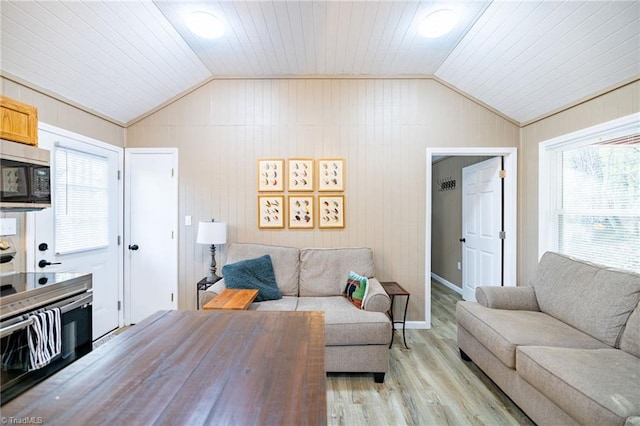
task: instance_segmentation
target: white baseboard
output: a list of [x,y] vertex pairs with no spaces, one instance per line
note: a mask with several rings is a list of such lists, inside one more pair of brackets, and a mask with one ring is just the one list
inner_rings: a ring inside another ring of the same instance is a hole
[[[428,329],[426,321],[407,321],[405,325],[405,329]],[[402,330],[402,325],[401,323],[397,323],[394,325],[394,329],[399,330],[397,329]],[[396,318],[394,318],[394,320],[399,320]]]
[[[462,294],[462,289],[459,287],[432,272],[431,274],[432,278],[450,289],[458,294]],[[426,321],[407,321],[405,325],[405,329],[429,329],[428,325]],[[398,330],[402,330],[402,325],[403,324],[399,323],[394,324],[394,329]],[[393,319],[398,320],[398,317]]]
[[432,279],[433,279],[438,282],[455,292],[461,295],[462,295],[462,288],[452,283],[432,272],[431,275]]

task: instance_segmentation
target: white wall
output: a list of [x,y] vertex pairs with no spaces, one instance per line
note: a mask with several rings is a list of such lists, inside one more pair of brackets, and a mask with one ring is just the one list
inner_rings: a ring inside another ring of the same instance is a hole
[[[415,321],[424,321],[425,192],[425,160],[427,147],[453,146],[468,147],[518,147],[520,130],[514,124],[432,79],[344,79],[301,78],[297,79],[235,79],[213,81],[127,129],[127,147],[178,147],[180,151],[180,220],[179,251],[180,309],[195,308],[195,285],[206,273],[209,249],[195,243],[197,226],[184,227],[184,215],[192,216],[194,225],[199,221],[213,218],[229,223],[229,242],[248,242],[306,247],[368,246],[374,249],[377,275],[380,279],[398,281],[412,293],[408,317]],[[257,191],[256,160],[265,157],[289,158],[294,157],[343,157],[346,162],[346,226],[344,230],[259,230],[257,226]],[[217,262],[223,265],[224,247]]]

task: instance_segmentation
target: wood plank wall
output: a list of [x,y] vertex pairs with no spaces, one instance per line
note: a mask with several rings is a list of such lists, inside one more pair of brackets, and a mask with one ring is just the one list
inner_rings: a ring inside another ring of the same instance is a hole
[[518,228],[519,242],[518,258],[519,282],[524,284],[529,282],[534,276],[538,258],[538,155],[539,143],[549,139],[593,126],[631,114],[640,112],[640,81],[636,81],[530,125],[523,127],[521,144],[519,152],[519,179],[518,184],[519,202],[518,206],[519,214]]
[[[214,219],[227,222],[229,242],[246,242],[306,247],[368,246],[374,250],[377,274],[381,280],[397,280],[412,293],[409,320],[424,321],[425,269],[425,222],[426,148],[444,146],[518,146],[519,128],[514,124],[432,79],[339,79],[301,78],[297,79],[234,79],[213,81],[128,128],[126,147],[178,147],[180,160],[179,305],[180,309],[194,309],[196,297],[195,283],[206,274],[209,250],[195,242],[198,221]],[[265,157],[287,158],[298,157],[343,157],[346,163],[346,227],[342,230],[259,230],[257,226],[257,194],[256,160]],[[224,248],[219,250],[218,265],[224,264]],[[192,215],[193,226],[185,226],[183,218]]]

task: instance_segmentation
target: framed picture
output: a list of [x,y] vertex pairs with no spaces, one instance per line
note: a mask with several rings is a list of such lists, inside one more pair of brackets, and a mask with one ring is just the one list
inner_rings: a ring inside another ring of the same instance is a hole
[[344,195],[318,195],[318,224],[319,228],[345,228],[345,208]]
[[327,158],[318,160],[318,191],[344,191],[344,160],[339,158]]
[[284,202],[284,196],[280,195],[258,195],[258,227],[261,229],[267,229],[271,228],[275,229],[280,228],[284,228],[285,221],[284,220],[285,211]]
[[313,159],[299,158],[293,158],[288,160],[288,191],[313,191],[314,189]]
[[312,229],[315,227],[314,214],[314,199],[313,195],[290,195],[288,207],[289,228],[294,229]]
[[290,195],[288,198],[288,216],[289,228],[294,229],[310,229],[314,228],[314,196],[308,195]]
[[266,192],[270,191],[275,192],[280,192],[284,190],[284,159],[258,159],[258,191],[262,191]]

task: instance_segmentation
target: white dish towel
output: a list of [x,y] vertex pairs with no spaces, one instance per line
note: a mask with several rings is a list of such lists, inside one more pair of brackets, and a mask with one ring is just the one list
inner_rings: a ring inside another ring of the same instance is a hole
[[60,354],[61,350],[61,313],[59,307],[32,315],[33,323],[27,327],[29,354],[29,372],[43,367],[49,364],[53,358]]

